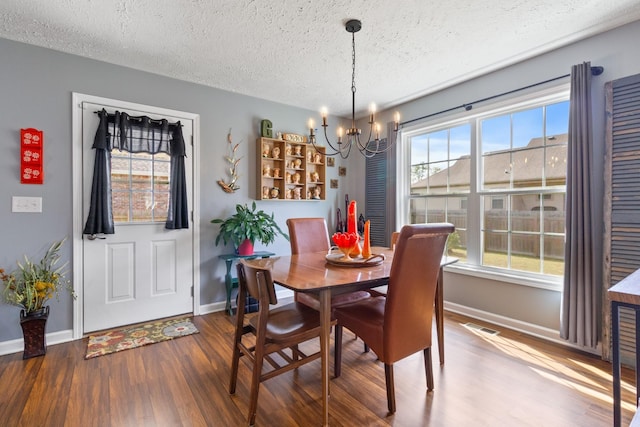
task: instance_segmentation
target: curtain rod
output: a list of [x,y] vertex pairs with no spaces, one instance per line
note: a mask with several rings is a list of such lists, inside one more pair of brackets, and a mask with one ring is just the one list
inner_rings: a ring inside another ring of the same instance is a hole
[[[182,126],[181,122],[169,122],[165,119],[153,119],[147,116],[132,116],[127,113],[125,113],[130,120],[134,120],[139,122],[143,122],[143,118],[147,118],[150,123],[157,124],[163,124],[163,121],[166,121],[169,126],[175,126],[179,125]],[[114,119],[116,115],[113,113],[106,113],[108,119]],[[103,110],[98,110],[93,112],[96,114],[100,114]]]
[[[517,92],[565,78],[570,76],[571,74],[567,74],[529,85],[498,94],[454,107],[406,121],[400,123],[401,126],[435,116],[456,110],[463,107],[467,112],[473,108],[473,104],[487,101]],[[602,74],[605,68],[601,66],[591,66],[591,72],[594,77]]]

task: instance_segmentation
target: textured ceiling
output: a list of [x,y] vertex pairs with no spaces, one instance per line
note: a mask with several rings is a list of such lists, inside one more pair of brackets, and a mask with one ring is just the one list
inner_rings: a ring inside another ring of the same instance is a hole
[[624,24],[640,19],[640,2],[636,0],[439,0],[218,0],[1,0],[0,5],[0,37],[36,45],[235,92],[314,110],[327,107],[331,114],[349,115],[351,108],[351,35],[344,30],[346,20],[356,18],[362,20],[363,28],[356,36],[356,108],[363,111],[373,100],[383,109]]

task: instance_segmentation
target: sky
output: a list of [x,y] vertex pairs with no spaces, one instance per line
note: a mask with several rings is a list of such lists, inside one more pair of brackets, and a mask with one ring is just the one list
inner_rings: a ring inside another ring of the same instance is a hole
[[[544,136],[545,130],[545,116],[543,107],[535,108],[482,120],[481,128],[482,150],[483,154],[512,148],[516,149],[526,146],[532,138]],[[466,124],[453,128],[416,136],[411,139],[411,165],[426,162],[438,162],[457,159],[462,156],[470,154],[470,125]],[[569,109],[569,101],[564,101],[559,103],[551,104],[546,107],[546,136],[550,136],[567,133],[567,129]],[[510,138],[510,120],[513,120],[513,139]],[[447,163],[440,164],[446,168]]]

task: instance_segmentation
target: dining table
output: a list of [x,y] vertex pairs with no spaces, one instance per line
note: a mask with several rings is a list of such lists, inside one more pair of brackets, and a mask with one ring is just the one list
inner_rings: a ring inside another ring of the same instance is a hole
[[[333,295],[380,287],[388,284],[393,260],[394,251],[390,248],[372,247],[372,253],[380,256],[369,262],[360,262],[356,259],[352,262],[336,262],[336,254],[324,252],[317,252],[250,260],[246,262],[254,267],[270,269],[273,282],[292,291],[316,295],[320,304],[319,310],[321,330],[320,339],[323,414],[322,426],[329,426],[329,410],[330,382],[329,378],[331,315],[331,299]],[[442,267],[458,260],[447,256],[442,258],[435,303],[436,323],[441,365],[444,360],[443,306]]]

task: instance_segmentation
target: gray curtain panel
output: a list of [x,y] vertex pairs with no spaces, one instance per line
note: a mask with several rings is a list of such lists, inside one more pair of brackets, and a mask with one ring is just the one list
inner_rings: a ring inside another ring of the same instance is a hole
[[185,167],[186,152],[181,123],[170,123],[165,119],[155,120],[145,116],[136,117],[117,111],[113,114],[109,114],[104,110],[97,112],[100,119],[93,146],[95,157],[90,208],[83,234],[115,234],[112,209],[111,192],[111,152],[113,148],[134,153],[143,152],[153,154],[163,152],[170,155],[170,185],[169,208],[165,229],[182,229],[189,228]]
[[571,77],[569,124],[568,134],[566,224],[564,286],[561,317],[561,337],[572,343],[586,347],[595,348],[598,342],[597,279],[595,273],[596,262],[593,245],[598,236],[593,235],[593,209],[591,195],[591,170],[592,166],[591,153],[592,142],[591,69],[590,62],[572,66]]

